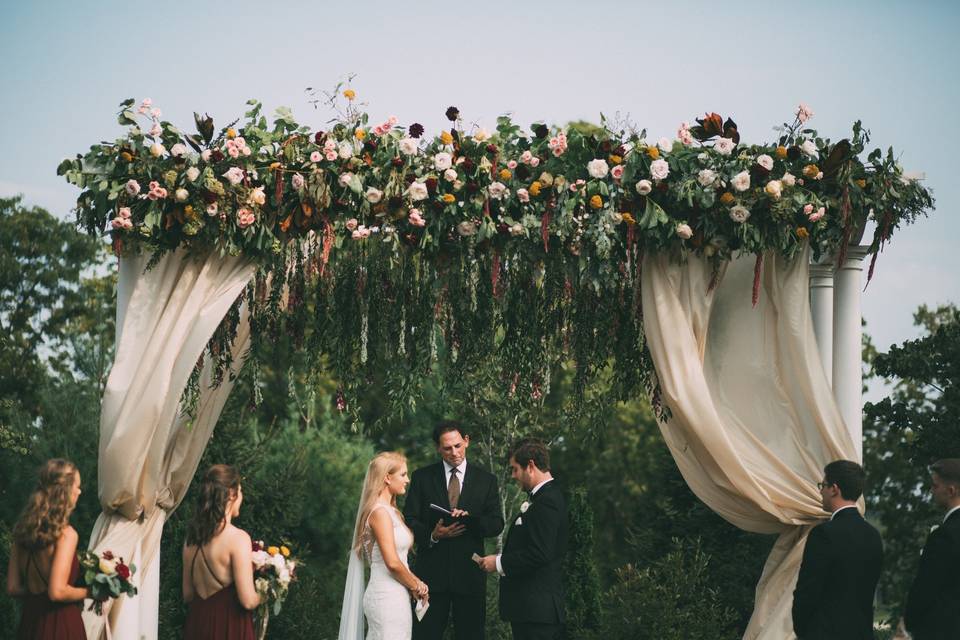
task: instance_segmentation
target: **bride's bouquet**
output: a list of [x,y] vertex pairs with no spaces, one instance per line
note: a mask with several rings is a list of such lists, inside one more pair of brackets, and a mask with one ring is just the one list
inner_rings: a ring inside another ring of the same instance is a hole
[[131,597],[137,595],[137,588],[131,583],[131,578],[136,571],[136,567],[133,563],[127,564],[108,550],[103,551],[99,556],[94,552],[89,550],[78,551],[78,558],[82,573],[84,583],[90,590],[90,596],[93,601],[90,607],[90,611],[95,611],[98,615],[102,615],[103,603],[110,599],[118,598],[124,594]]
[[278,615],[288,594],[290,583],[296,579],[296,569],[302,563],[291,555],[289,548],[285,546],[266,546],[263,541],[254,541],[252,557],[256,590],[261,595],[261,602],[256,611],[257,637],[261,640],[265,637],[270,615]]

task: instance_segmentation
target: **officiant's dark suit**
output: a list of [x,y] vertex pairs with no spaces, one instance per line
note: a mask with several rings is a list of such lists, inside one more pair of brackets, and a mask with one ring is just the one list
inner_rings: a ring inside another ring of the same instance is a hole
[[[451,611],[456,640],[482,640],[485,636],[486,600],[486,575],[471,558],[475,554],[484,555],[484,538],[496,536],[504,529],[496,477],[464,457],[463,462],[455,466],[443,461],[416,470],[412,476],[403,511],[406,522],[414,533],[416,545],[412,571],[429,586],[429,608],[422,622],[414,622],[413,637],[417,640],[438,640],[442,639]],[[448,510],[456,508],[469,513],[462,521],[465,526],[465,532],[455,537],[433,539],[434,528],[444,515],[430,508],[431,502]],[[439,448],[442,428],[440,424],[434,435]],[[453,423],[458,434],[465,436],[460,427]]]
[[[862,517],[854,503],[828,509],[826,496],[824,508],[833,513],[831,520],[814,528],[809,535],[803,555],[792,610],[794,630],[800,640],[873,640],[874,596],[880,575],[883,558],[882,540],[877,530]],[[831,470],[832,463],[826,467],[825,479],[821,486],[821,494],[834,492],[839,500],[856,501],[862,493],[862,468],[854,462],[840,461],[846,463]],[[847,479],[851,475],[860,479],[852,481],[853,488],[847,488]],[[830,473],[840,477],[841,490]]]
[[946,459],[933,464],[933,490],[935,502],[948,510],[943,522],[929,534],[921,555],[918,571],[909,593],[904,616],[906,627],[915,640],[943,640],[960,638],[960,507],[957,503],[957,497],[960,490],[960,459]]

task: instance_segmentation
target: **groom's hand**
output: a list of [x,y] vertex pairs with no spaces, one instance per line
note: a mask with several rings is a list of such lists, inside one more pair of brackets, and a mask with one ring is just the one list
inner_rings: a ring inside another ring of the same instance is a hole
[[491,555],[487,556],[481,557],[477,560],[477,563],[482,570],[488,573],[493,573],[497,572],[496,559],[496,555]]
[[438,540],[446,538],[453,538],[462,535],[466,530],[465,526],[461,523],[456,522],[448,526],[443,526],[442,521],[438,521],[435,526],[431,535],[434,540]]

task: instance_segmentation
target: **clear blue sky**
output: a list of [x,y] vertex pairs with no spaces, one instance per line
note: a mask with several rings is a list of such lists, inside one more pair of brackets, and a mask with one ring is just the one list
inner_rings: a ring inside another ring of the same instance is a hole
[[833,140],[846,135],[853,120],[862,119],[879,147],[895,146],[906,169],[924,172],[938,202],[932,217],[900,232],[882,256],[863,304],[869,331],[881,348],[915,336],[911,314],[920,303],[960,302],[960,187],[956,129],[960,90],[960,4],[952,2],[627,2],[593,1],[354,2],[84,2],[46,1],[2,3],[0,21],[0,195],[23,193],[28,200],[67,218],[77,191],[54,175],[59,160],[119,134],[115,107],[122,99],[151,97],[170,121],[192,129],[192,111],[208,111],[220,125],[242,114],[246,98],[257,97],[270,112],[279,105],[291,106],[300,120],[321,128],[330,115],[309,106],[304,87],[328,87],[350,72],[358,74],[354,86],[376,119],[395,114],[404,122],[419,121],[435,134],[449,105],[457,105],[466,119],[492,127],[497,115],[510,111],[522,124],[541,119],[558,123],[620,112],[648,130],[652,138],[674,134],[678,123],[709,110],[734,117],[748,142],[772,139],[771,127],[790,118],[797,102],[808,102],[817,113],[810,123]]

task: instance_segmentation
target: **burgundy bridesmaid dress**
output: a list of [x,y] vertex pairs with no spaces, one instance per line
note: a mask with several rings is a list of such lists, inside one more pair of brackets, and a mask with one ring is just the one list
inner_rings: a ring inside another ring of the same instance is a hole
[[[30,593],[22,598],[22,614],[19,628],[16,636],[17,640],[86,640],[85,629],[81,618],[82,602],[54,602],[50,600],[46,591],[36,594]],[[78,559],[74,557],[68,583],[76,586],[80,571]],[[41,573],[32,552],[28,558],[28,569],[31,562],[46,586],[48,579]]]
[[190,604],[184,630],[183,640],[255,640],[252,612],[244,608],[240,603],[235,584],[225,586],[211,570],[201,546],[194,556],[191,575],[195,568],[197,555],[202,556],[204,568],[221,588],[206,598],[201,598],[197,593]]

